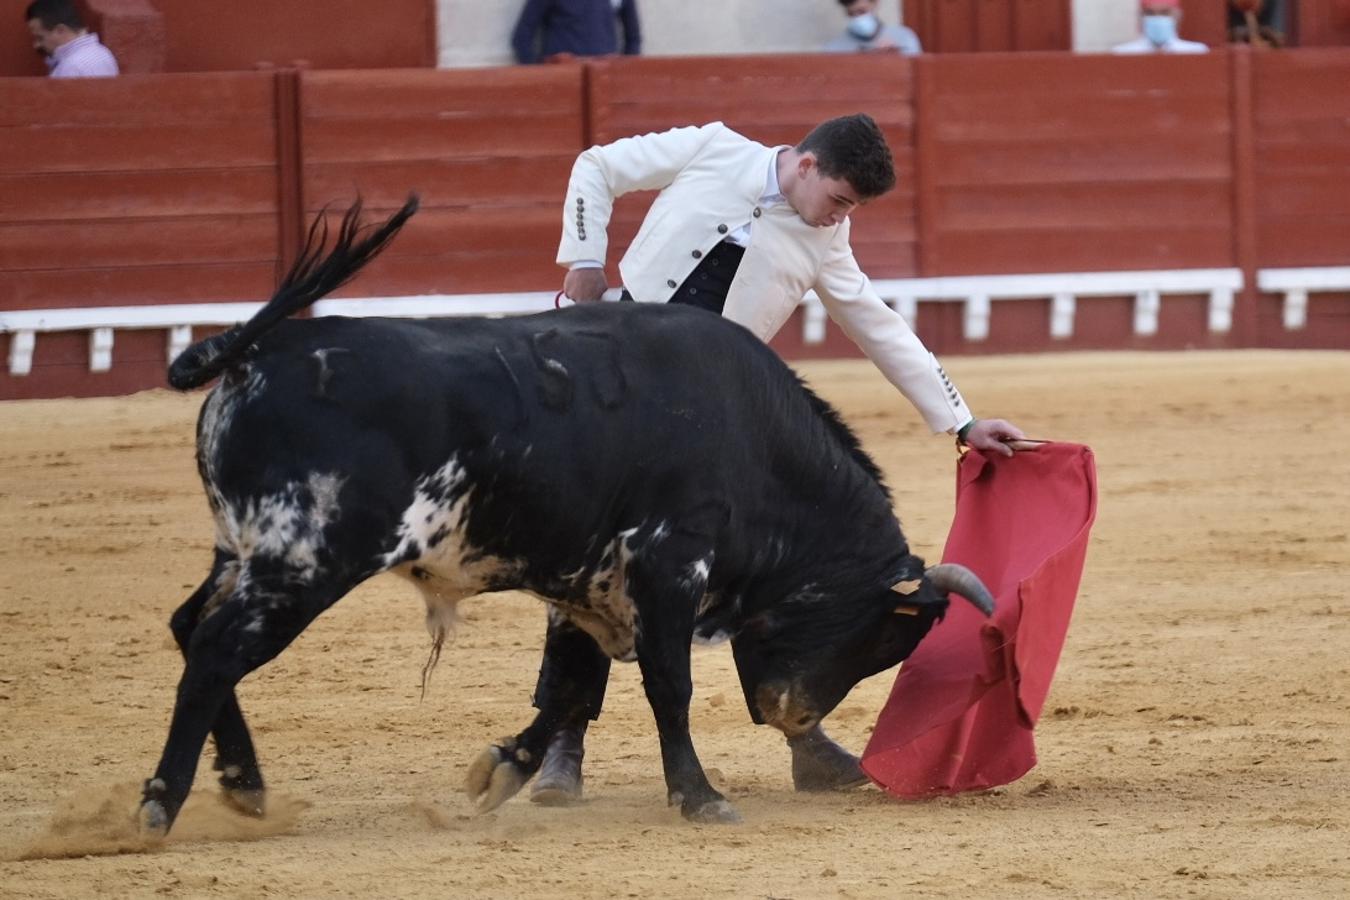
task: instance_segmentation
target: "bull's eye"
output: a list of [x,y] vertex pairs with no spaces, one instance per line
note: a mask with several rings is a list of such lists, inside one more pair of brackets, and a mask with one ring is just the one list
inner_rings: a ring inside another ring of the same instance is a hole
[[803,727],[808,726],[811,722],[813,718],[809,715],[803,715],[798,719],[797,724]]

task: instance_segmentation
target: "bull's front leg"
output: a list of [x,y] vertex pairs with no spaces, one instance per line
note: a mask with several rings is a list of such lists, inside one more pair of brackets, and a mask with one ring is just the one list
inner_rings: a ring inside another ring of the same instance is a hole
[[629,565],[629,587],[638,615],[636,646],[645,691],[657,724],[670,805],[679,804],[684,818],[701,823],[735,823],[741,820],[735,808],[710,784],[695,751],[689,731],[689,708],[692,692],[690,653],[696,605],[703,593],[710,554],[681,553],[661,543],[659,551],[665,559],[687,560],[681,565],[671,565],[661,559],[635,558]]

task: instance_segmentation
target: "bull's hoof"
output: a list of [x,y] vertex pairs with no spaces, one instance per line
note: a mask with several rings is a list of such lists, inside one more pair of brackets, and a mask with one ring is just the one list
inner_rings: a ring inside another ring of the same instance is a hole
[[156,778],[147,780],[143,786],[143,799],[137,813],[137,823],[143,838],[152,841],[160,841],[167,835],[173,819],[165,799],[167,788],[163,780]]
[[255,768],[247,771],[237,766],[226,766],[219,781],[222,792],[221,796],[224,803],[239,813],[252,817],[261,818],[265,815],[265,800],[266,794],[260,774]]
[[138,811],[137,822],[142,837],[150,841],[158,842],[166,838],[170,825],[170,819],[168,813],[163,804],[158,801],[153,800],[143,802]]
[[263,818],[265,814],[265,789],[222,788],[221,799],[230,808],[244,815],[256,818]]
[[700,824],[729,825],[742,823],[742,817],[731,803],[724,798],[706,802],[694,808],[682,808],[682,814],[688,821]]
[[867,783],[869,779],[861,767],[860,760],[831,740],[818,727],[807,734],[788,740],[792,753],[792,773],[795,790],[802,792],[819,792],[848,790]]
[[496,808],[518,792],[527,780],[528,776],[502,746],[492,745],[476,758],[469,768],[465,781],[465,792],[480,814],[488,812]]

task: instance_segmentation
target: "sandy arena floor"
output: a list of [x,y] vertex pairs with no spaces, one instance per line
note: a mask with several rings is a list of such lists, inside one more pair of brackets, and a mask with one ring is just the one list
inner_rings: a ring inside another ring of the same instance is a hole
[[[1348,897],[1350,888],[1350,353],[1233,352],[948,359],[948,367],[976,409],[1014,419],[1037,436],[1085,442],[1096,450],[1102,499],[1078,607],[1038,737],[1041,765],[1007,789],[927,802],[899,802],[870,787],[838,796],[795,795],[782,738],[748,723],[726,647],[696,651],[693,732],[705,766],[746,818],[740,827],[692,827],[665,805],[655,731],[635,666],[617,666],[606,709],[589,742],[587,804],[571,809],[536,808],[522,795],[489,816],[474,817],[458,789],[466,764],[490,741],[526,723],[545,621],[538,602],[508,593],[465,603],[467,619],[421,700],[418,682],[428,643],[419,599],[397,578],[377,578],[334,607],[277,660],[245,681],[240,691],[271,789],[272,817],[256,823],[218,806],[208,763],[169,843],[151,852],[106,853],[132,844],[129,817],[162,747],[180,666],[166,619],[206,572],[212,531],[192,460],[192,424],[201,397],[155,392],[121,399],[0,403],[0,897],[901,897]],[[865,362],[804,365],[809,380],[841,408],[888,474],[911,543],[935,560],[951,515],[953,453],[947,440],[926,437],[913,412]],[[826,723],[835,738],[860,751],[894,673],[862,683]]]

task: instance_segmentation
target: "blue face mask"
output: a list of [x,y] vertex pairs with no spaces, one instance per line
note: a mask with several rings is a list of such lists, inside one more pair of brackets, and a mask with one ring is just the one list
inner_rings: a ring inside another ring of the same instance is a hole
[[846,27],[849,34],[861,41],[869,41],[877,36],[881,28],[881,23],[875,14],[869,12],[850,18]]
[[1172,42],[1177,36],[1175,19],[1168,15],[1147,15],[1142,18],[1144,34],[1150,42],[1156,46],[1163,46]]

